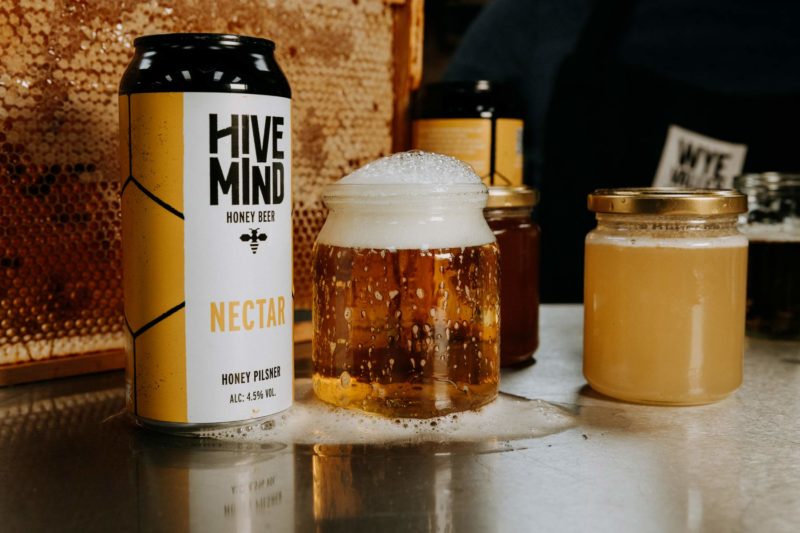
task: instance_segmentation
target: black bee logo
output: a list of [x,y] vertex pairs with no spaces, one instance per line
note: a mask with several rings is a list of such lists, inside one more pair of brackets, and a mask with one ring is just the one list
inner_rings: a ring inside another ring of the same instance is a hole
[[260,242],[267,241],[267,235],[264,233],[258,233],[260,228],[250,228],[250,233],[245,233],[240,236],[240,240],[244,242],[249,242],[252,253],[256,254]]

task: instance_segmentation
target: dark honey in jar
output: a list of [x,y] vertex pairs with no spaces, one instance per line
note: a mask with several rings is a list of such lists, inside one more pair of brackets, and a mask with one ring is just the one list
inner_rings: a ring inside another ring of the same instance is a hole
[[736,188],[748,197],[748,214],[740,219],[740,231],[748,237],[749,243],[748,253],[746,327],[748,335],[788,340],[800,338],[800,175],[773,172],[758,174],[750,174],[738,177],[735,182]]
[[501,321],[501,366],[515,365],[531,361],[539,343],[538,329],[539,307],[539,266],[540,228],[531,218],[532,210],[538,199],[537,192],[525,186],[517,187],[490,187],[485,216],[489,225],[496,237],[500,251]]

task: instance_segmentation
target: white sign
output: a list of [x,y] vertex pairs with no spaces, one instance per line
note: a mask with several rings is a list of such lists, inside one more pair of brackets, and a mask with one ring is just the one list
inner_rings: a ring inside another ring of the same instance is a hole
[[659,165],[653,183],[656,187],[732,188],[733,178],[741,173],[747,152],[747,145],[730,143],[700,134],[674,125],[670,125]]

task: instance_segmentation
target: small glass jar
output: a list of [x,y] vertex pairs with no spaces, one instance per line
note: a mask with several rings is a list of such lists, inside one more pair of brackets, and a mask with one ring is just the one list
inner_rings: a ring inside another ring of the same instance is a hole
[[738,192],[685,189],[642,188],[598,190],[589,195],[589,209],[596,213],[598,225],[586,237],[584,301],[584,374],[592,389],[612,397],[638,403],[682,405],[702,404],[721,400],[741,385],[744,340],[745,292],[747,264],[747,239],[737,230],[737,216],[746,210],[746,198]]
[[747,332],[752,335],[784,339],[800,339],[800,175],[773,173],[751,174],[738,177],[735,182],[735,187],[748,196],[748,215],[740,219],[740,230],[750,239],[747,296]]
[[496,238],[500,250],[501,322],[501,366],[508,366],[531,361],[539,343],[538,328],[539,306],[539,262],[540,228],[531,218],[532,210],[538,199],[537,191],[524,187],[490,187],[487,206],[484,212],[486,219]]

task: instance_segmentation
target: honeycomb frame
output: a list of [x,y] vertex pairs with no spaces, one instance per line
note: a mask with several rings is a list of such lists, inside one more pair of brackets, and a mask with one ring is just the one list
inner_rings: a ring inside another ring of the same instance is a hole
[[419,81],[422,0],[155,0],[147,2],[116,3],[103,0],[0,1],[0,146],[0,369],[26,363],[44,362],[73,355],[121,349],[123,340],[119,200],[117,91],[119,80],[133,53],[133,39],[138,35],[182,31],[237,33],[266,37],[277,42],[276,56],[293,89],[293,159],[295,308],[311,307],[311,247],[326,215],[319,196],[322,186],[371,160],[404,146],[407,129],[405,112],[411,88]]

